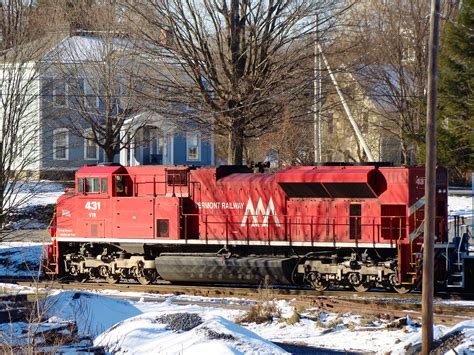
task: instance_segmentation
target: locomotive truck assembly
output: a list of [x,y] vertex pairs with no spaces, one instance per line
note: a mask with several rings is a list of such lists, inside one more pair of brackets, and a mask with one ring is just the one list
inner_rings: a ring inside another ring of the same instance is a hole
[[[83,166],[75,175],[75,186],[58,199],[55,221],[51,229],[52,243],[48,251],[48,272],[60,277],[70,276],[80,279],[104,279],[111,283],[133,279],[143,284],[149,284],[161,279],[173,282],[260,283],[265,280],[272,284],[309,285],[319,291],[331,286],[349,286],[362,293],[375,286],[407,293],[419,284],[423,237],[424,199],[424,167],[394,167],[386,164],[301,166],[287,168],[274,173],[257,173],[245,166],[196,167],[184,166],[142,166],[128,167],[112,164],[101,166]],[[448,242],[447,187],[447,170],[438,166],[436,205],[436,282],[442,286],[466,287],[468,281],[465,270],[472,263],[466,247],[466,234],[453,242]]]

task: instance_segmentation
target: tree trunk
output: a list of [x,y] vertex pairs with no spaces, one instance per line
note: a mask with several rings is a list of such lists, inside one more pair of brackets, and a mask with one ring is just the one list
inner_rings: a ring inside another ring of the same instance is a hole
[[239,127],[235,127],[229,132],[228,141],[228,149],[227,153],[228,157],[228,165],[243,165],[244,136],[243,128]]
[[[5,192],[3,187],[2,188],[0,188],[0,228],[3,229],[5,224],[5,220],[4,207],[3,209],[4,203],[4,196]],[[2,187],[3,185],[2,183]],[[1,237],[0,239],[1,241]]]
[[3,173],[4,171],[4,166],[3,147],[4,142],[0,140],[0,157],[1,171],[2,173],[0,177],[0,228],[2,229],[4,228],[5,220],[4,212],[5,192],[5,177]]
[[400,143],[401,147],[402,159],[401,164],[403,165],[407,165],[409,162],[408,149],[406,144],[403,140],[403,137]]
[[113,162],[115,154],[115,149],[114,149],[110,147],[104,150],[105,154],[105,162]]

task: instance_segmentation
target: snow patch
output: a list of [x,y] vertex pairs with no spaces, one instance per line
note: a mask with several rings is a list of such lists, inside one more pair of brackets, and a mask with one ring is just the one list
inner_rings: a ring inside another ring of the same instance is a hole
[[38,276],[40,266],[43,247],[42,243],[26,242],[4,242],[0,244],[0,276],[5,277],[30,277]]
[[235,354],[250,353],[281,354],[286,353],[283,349],[225,318],[215,315],[204,318],[203,323],[188,331],[176,332],[170,330],[169,326],[158,321],[165,314],[151,312],[128,320],[113,327],[96,338],[94,345],[107,347],[107,351],[133,354],[144,353],[189,354],[203,353],[208,354]]
[[468,196],[457,196],[450,195],[448,198],[448,214],[464,215],[465,216],[473,214],[474,210],[473,202],[473,198]]
[[46,299],[43,304],[43,308],[47,318],[56,322],[60,320],[66,321],[67,320],[76,322],[79,334],[84,335],[96,336],[117,323],[143,313],[127,300],[114,299],[86,292],[66,291],[54,293]]

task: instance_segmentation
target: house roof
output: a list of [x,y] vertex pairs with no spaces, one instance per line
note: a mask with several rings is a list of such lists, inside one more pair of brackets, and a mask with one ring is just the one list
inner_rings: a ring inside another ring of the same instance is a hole
[[358,65],[352,74],[353,78],[362,89],[377,109],[381,109],[387,112],[397,112],[396,101],[398,94],[403,86],[413,87],[414,85],[406,74],[397,72],[395,68],[389,65]]
[[171,133],[175,128],[174,124],[170,120],[156,112],[149,110],[143,110],[127,117],[124,123],[124,127],[129,127],[135,129],[145,126],[154,126],[158,127],[167,133]]
[[123,38],[117,37],[108,38],[102,37],[98,34],[80,34],[72,35],[66,32],[59,32],[57,33],[49,34],[39,39],[23,44],[17,48],[8,50],[0,54],[0,62],[5,63],[34,62],[58,62],[67,63],[76,62],[99,61],[104,60],[105,56],[118,51],[125,50],[130,50],[137,47],[129,40]]
[[89,62],[103,61],[106,57],[117,51],[128,50],[134,48],[132,42],[126,39],[116,37],[106,38],[99,35],[73,35],[66,37],[54,47],[53,47],[43,56],[42,60],[46,62],[60,62],[64,63]]
[[59,32],[57,33],[47,34],[39,39],[23,44],[14,49],[7,50],[0,54],[0,63],[4,64],[11,63],[20,63],[40,61],[50,50],[56,46],[70,34],[63,32]]

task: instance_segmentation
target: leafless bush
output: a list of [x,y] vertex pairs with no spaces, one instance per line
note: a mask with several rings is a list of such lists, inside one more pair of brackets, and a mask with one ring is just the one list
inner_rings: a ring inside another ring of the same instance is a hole
[[259,324],[263,323],[270,322],[275,318],[279,318],[281,315],[281,313],[275,302],[275,294],[273,290],[269,287],[268,280],[264,280],[266,281],[259,287],[258,291],[257,300],[255,304],[251,306],[249,310],[245,314],[235,320],[238,323],[255,323]]

